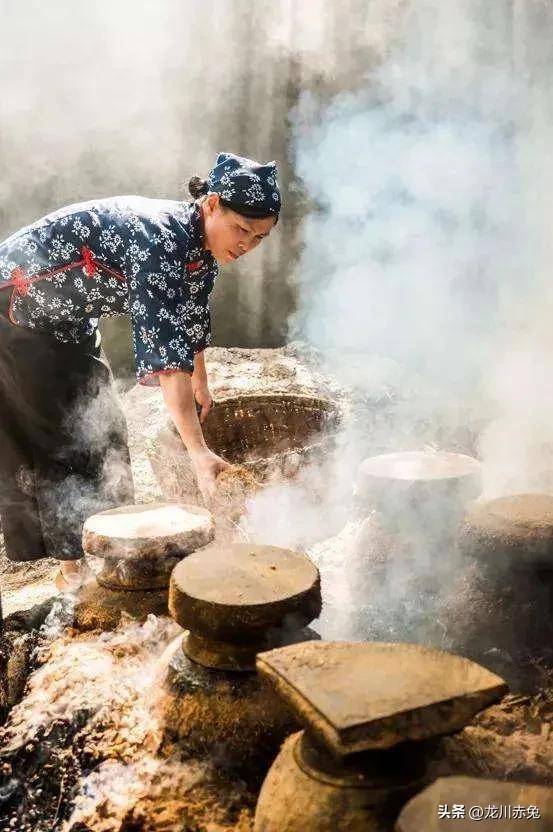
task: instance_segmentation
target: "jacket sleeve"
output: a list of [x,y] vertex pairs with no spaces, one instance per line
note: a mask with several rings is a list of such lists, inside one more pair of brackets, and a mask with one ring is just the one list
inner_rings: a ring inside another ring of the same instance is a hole
[[193,328],[194,337],[193,344],[194,354],[203,351],[211,342],[211,317],[209,303],[209,292],[212,290],[210,284],[202,287],[198,294],[194,308],[193,319],[189,322]]
[[181,284],[168,280],[164,273],[141,270],[129,280],[129,308],[131,319],[137,381],[142,384],[152,386],[159,385],[159,374],[168,372],[181,371],[192,373],[194,368],[194,342],[189,309]]

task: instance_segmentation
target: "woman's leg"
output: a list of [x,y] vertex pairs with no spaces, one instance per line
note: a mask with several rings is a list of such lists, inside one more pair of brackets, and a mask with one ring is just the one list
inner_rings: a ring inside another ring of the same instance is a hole
[[64,561],[74,561],[82,556],[81,540],[83,524],[88,516],[102,510],[134,501],[134,490],[127,441],[125,420],[115,393],[109,367],[98,355],[98,351],[69,351],[62,349],[64,377],[57,376],[55,395],[47,411],[51,429],[51,441],[34,445],[34,467],[36,472],[37,496],[46,548],[50,555]]
[[32,455],[18,421],[18,414],[12,410],[8,397],[0,384],[0,516],[6,554],[11,560],[35,560],[46,556],[35,486],[35,478]]
[[25,402],[17,366],[17,355],[25,351],[25,343],[21,341],[19,334],[3,314],[1,304],[8,292],[0,292],[0,362],[0,515],[6,553],[9,558],[15,561],[35,560],[46,556],[38,503],[36,497],[36,486],[32,448],[25,427]]
[[90,514],[120,504],[133,502],[134,496],[124,417],[114,392],[109,366],[100,359],[99,345],[92,339],[85,344],[63,344],[50,337],[12,325],[0,315],[0,451],[0,472],[5,480],[4,492],[0,494],[0,509],[6,532],[8,556],[14,560],[29,560],[50,556],[65,561],[76,561],[82,557],[81,537],[83,523]]

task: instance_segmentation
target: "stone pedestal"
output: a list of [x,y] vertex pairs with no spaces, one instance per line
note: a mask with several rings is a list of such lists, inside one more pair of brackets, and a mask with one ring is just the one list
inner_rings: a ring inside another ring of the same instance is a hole
[[196,662],[210,668],[234,671],[254,671],[256,653],[286,642],[288,632],[300,629],[319,615],[321,610],[320,577],[317,569],[306,555],[277,547],[249,544],[217,545],[213,544],[178,564],[171,577],[169,607],[172,617],[187,631],[183,643],[185,653]]
[[86,521],[83,532],[83,548],[96,573],[95,579],[80,590],[75,609],[75,625],[82,629],[107,629],[117,626],[123,613],[142,620],[149,614],[167,614],[167,598],[171,572],[180,560],[194,550],[207,544],[213,539],[214,523],[211,514],[203,508],[181,504],[125,505],[94,515]]
[[255,832],[329,832],[342,829],[352,832],[377,832],[391,827],[403,803],[427,782],[427,762],[436,737],[461,729],[477,712],[501,697],[507,688],[502,679],[466,659],[413,644],[310,642],[261,654],[257,659],[258,671],[271,682],[279,695],[292,709],[307,730],[289,739],[271,768],[261,790],[255,817]]
[[214,544],[190,556],[176,567],[171,578],[170,611],[175,620],[187,630],[174,646],[163,678],[158,708],[165,731],[165,743],[177,742],[182,753],[199,756],[217,753],[221,763],[250,774],[269,764],[286,736],[299,727],[296,716],[265,680],[255,672],[255,655],[266,645],[291,644],[317,638],[316,634],[304,626],[320,613],[321,605],[319,572],[306,555],[275,547],[240,544],[225,546]]

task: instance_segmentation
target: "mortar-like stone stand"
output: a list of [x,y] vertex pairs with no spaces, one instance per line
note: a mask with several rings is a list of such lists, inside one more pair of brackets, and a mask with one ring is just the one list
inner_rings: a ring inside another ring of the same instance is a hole
[[358,502],[376,508],[382,523],[392,531],[398,530],[405,532],[423,530],[427,536],[443,536],[444,531],[454,529],[467,503],[481,495],[481,466],[478,460],[464,454],[445,452],[411,451],[385,454],[366,459],[359,467],[357,482],[357,492]]
[[508,689],[502,679],[478,665],[460,657],[413,644],[311,642],[273,650],[258,656],[257,667],[307,729],[288,738],[264,781],[255,815],[255,832],[378,832],[391,827],[402,805],[428,781],[427,768],[434,742],[441,735],[461,730],[476,713],[501,697]]
[[460,532],[459,547],[467,561],[471,582],[464,593],[452,585],[451,614],[456,610],[467,626],[453,629],[456,649],[469,650],[489,655],[514,686],[531,686],[535,671],[531,668],[535,659],[541,658],[550,663],[553,659],[553,496],[546,494],[520,494],[493,499],[476,501],[469,506]]
[[123,612],[137,619],[143,619],[149,614],[166,615],[169,581],[174,566],[185,556],[211,542],[214,534],[213,516],[204,508],[183,504],[124,505],[87,518],[83,531],[83,549],[88,558],[100,565],[96,578],[80,591],[75,609],[75,624],[82,629],[117,627]]
[[216,752],[231,765],[259,765],[272,759],[283,739],[299,726],[289,708],[255,672],[255,654],[269,645],[288,644],[316,637],[306,626],[321,610],[320,578],[317,568],[305,555],[276,547],[245,544],[221,546],[214,544],[190,556],[176,567],[171,578],[169,605],[171,615],[186,631],[175,646],[168,668],[159,705],[168,741],[175,740],[188,752],[198,754]]

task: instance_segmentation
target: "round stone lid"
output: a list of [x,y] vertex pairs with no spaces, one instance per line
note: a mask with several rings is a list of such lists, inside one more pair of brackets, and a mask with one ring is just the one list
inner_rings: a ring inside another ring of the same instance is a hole
[[467,511],[461,535],[461,545],[467,551],[488,550],[499,557],[502,551],[505,555],[516,556],[520,563],[540,561],[553,567],[553,495],[538,493],[527,493],[486,500],[480,500],[471,504]]
[[411,451],[385,454],[369,458],[362,462],[359,469],[360,478],[379,478],[412,482],[418,481],[439,480],[480,476],[481,468],[479,461],[467,455],[448,452]]
[[462,729],[476,713],[502,697],[508,691],[504,680],[477,664],[462,657],[419,645],[406,643],[336,642],[313,641],[260,653],[255,664],[259,672],[272,682],[280,696],[289,704],[309,731],[313,731],[330,751],[338,755],[389,748],[407,741],[431,738]]
[[505,527],[539,531],[548,531],[553,534],[553,495],[535,493],[527,493],[503,497],[475,504],[475,508],[480,516],[487,514],[499,525]]
[[101,512],[88,518],[83,527],[83,548],[86,554],[117,559],[124,558],[148,558],[184,556],[208,544],[214,537],[214,521],[210,511],[194,505],[173,503],[158,503],[160,504],[127,505]]
[[459,832],[473,832],[477,829],[483,832],[514,832],[526,828],[536,832],[549,832],[553,827],[553,791],[551,787],[512,782],[506,782],[459,776],[452,776],[439,779],[408,802],[401,812],[394,828],[396,832],[450,832],[453,828]]
[[175,567],[171,579],[169,598],[169,608],[172,615],[181,626],[208,637],[224,639],[271,626],[279,626],[287,616],[293,616],[304,625],[319,615],[321,607],[320,580],[318,569],[307,556],[301,553],[273,546],[238,543],[230,545],[213,544],[183,560]]

